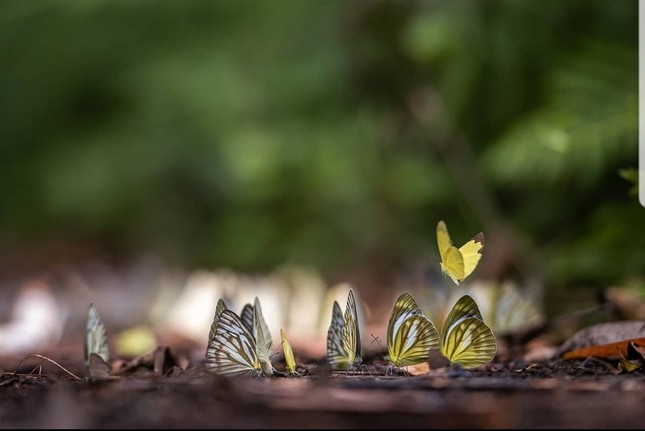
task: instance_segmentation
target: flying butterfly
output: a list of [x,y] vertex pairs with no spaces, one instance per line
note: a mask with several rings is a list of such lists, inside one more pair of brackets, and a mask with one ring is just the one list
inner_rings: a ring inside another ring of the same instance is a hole
[[109,351],[107,339],[107,335],[105,327],[99,316],[98,309],[91,303],[88,309],[88,313],[86,325],[86,332],[84,350],[85,363],[88,367],[91,378],[101,378],[109,376],[112,371],[109,361]]
[[333,369],[342,370],[352,370],[362,365],[360,334],[356,304],[353,290],[350,287],[344,316],[337,301],[334,301],[332,313],[332,320],[327,335],[327,360]]
[[484,244],[484,235],[481,231],[460,248],[454,246],[451,239],[445,222],[442,220],[438,222],[436,231],[438,247],[441,259],[440,265],[442,272],[450,277],[453,281],[457,285],[471,274],[474,270],[479,262]]
[[449,365],[458,365],[464,368],[473,368],[484,364],[493,359],[496,353],[496,340],[491,330],[484,322],[476,302],[468,295],[464,295],[455,304],[445,320],[441,333],[441,345],[430,352],[429,357],[430,367],[434,369]]
[[283,330],[281,328],[280,332],[285,361],[287,374],[296,375],[300,375],[296,370],[296,364],[294,355],[291,347],[289,343]]
[[430,350],[439,346],[439,335],[433,324],[423,313],[409,293],[402,293],[396,301],[387,327],[388,360],[394,367],[403,367],[417,364],[427,361]]

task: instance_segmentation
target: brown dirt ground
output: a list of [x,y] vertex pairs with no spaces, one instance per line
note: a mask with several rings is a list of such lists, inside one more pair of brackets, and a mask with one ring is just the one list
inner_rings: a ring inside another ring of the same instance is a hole
[[29,358],[18,366],[0,361],[4,371],[0,379],[0,423],[2,428],[604,428],[642,428],[645,423],[645,376],[640,370],[630,374],[618,374],[605,364],[597,361],[552,361],[527,364],[518,362],[496,362],[475,370],[443,369],[419,376],[385,376],[383,366],[370,364],[370,373],[352,375],[326,371],[315,363],[300,368],[303,377],[241,378],[226,378],[207,372],[201,363],[180,369],[169,360],[163,365],[153,360],[144,361],[124,372],[107,380],[89,380],[87,370],[82,363],[70,361],[59,364],[80,378],[76,379],[60,368],[40,358]]

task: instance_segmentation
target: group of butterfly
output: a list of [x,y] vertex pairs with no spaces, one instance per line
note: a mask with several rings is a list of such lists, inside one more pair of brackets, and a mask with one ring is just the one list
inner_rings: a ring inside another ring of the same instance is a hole
[[[474,368],[489,362],[496,355],[496,340],[491,330],[484,321],[476,303],[469,295],[462,296],[455,304],[445,320],[440,333],[419,307],[409,293],[402,293],[395,302],[387,330],[388,361],[392,367],[401,368],[427,362],[432,369],[448,366],[459,366],[465,368]],[[284,373],[276,370],[271,363],[272,339],[263,315],[257,296],[253,305],[246,303],[240,315],[227,308],[223,300],[218,301],[213,322],[211,326],[206,354],[206,366],[216,373],[226,375],[271,376],[275,373],[298,375],[293,352],[282,328],[281,337],[286,366]],[[334,300],[331,323],[327,335],[326,360],[333,370],[357,371],[362,365],[360,333],[355,292],[350,288],[344,314],[338,303]],[[453,245],[445,223],[441,220],[437,226],[437,241],[441,259],[441,271],[453,280],[457,285],[472,273],[480,260],[485,237],[481,231],[459,249]]]

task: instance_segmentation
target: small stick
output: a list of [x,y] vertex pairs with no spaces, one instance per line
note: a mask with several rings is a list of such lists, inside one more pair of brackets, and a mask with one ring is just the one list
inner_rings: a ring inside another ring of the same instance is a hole
[[44,359],[57,366],[65,372],[70,376],[77,380],[82,380],[84,379],[77,376],[71,372],[55,361],[43,355],[37,354],[30,354],[19,361],[19,362],[14,370],[13,374],[16,374],[16,372],[18,368],[21,364],[22,362],[31,357],[35,357],[39,358]]

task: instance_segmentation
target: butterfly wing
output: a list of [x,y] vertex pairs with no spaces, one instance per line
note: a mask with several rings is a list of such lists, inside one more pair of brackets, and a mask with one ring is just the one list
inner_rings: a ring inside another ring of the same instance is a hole
[[241,312],[240,316],[243,323],[251,333],[255,333],[254,324],[254,306],[248,303],[244,305],[244,306]]
[[270,361],[272,342],[272,338],[265,320],[263,316],[261,306],[258,298],[255,297],[253,309],[254,309],[254,336],[256,343],[258,358],[265,374],[269,375],[273,375],[273,368]]
[[96,353],[90,353],[88,360],[88,368],[90,379],[94,380],[109,379],[112,373],[112,369],[111,365],[104,360],[101,356]]
[[459,320],[457,324],[450,328],[442,343],[442,353],[453,365],[457,364],[465,368],[473,368],[484,364],[493,359],[496,353],[496,341],[491,329],[480,319],[472,317]]
[[476,303],[470,295],[464,295],[454,305],[447,317],[442,331],[441,344],[441,353],[453,364],[458,364],[466,368],[476,367],[489,361],[496,355],[496,342],[491,330],[484,322],[480,311]]
[[407,318],[398,327],[394,335],[393,342],[388,345],[389,359],[395,366],[400,367],[417,364],[427,361],[430,350],[439,347],[439,334],[430,320],[425,316],[421,314],[417,314]]
[[441,262],[441,266],[442,272],[451,278],[456,285],[465,278],[464,265],[464,260],[462,255],[456,247],[452,246],[446,251],[446,261]]
[[94,353],[100,356],[105,362],[109,362],[109,351],[106,331],[104,325],[99,316],[98,310],[93,304],[89,304],[88,315],[86,326],[86,333],[84,349],[85,353],[85,359],[86,365],[89,365],[90,355]]
[[464,279],[464,259],[459,249],[454,246],[448,232],[447,227],[444,221],[438,221],[436,232],[438,248],[440,253],[441,261],[440,265],[442,272],[447,275],[458,285],[460,281]]
[[450,330],[460,322],[465,319],[472,318],[483,320],[481,313],[476,303],[472,297],[468,295],[463,295],[454,305],[444,322],[442,330],[442,344],[445,343],[445,339]]
[[347,301],[346,309],[344,315],[344,324],[343,339],[344,349],[348,354],[348,362],[354,366],[360,365],[362,361],[361,354],[360,333],[358,325],[358,320],[356,304],[353,289],[350,289]]
[[339,305],[337,301],[334,301],[332,313],[332,318],[330,326],[328,330],[327,339],[327,360],[333,369],[347,369],[352,365],[350,361],[349,354],[346,349],[344,340],[345,326],[345,322]]
[[217,303],[213,321],[210,328],[209,337],[209,342],[214,338],[218,322],[221,315],[223,311],[227,309],[227,307],[222,299],[220,298]]
[[496,289],[495,301],[493,302],[494,306],[490,323],[492,328],[498,333],[511,333],[515,331],[523,330],[537,325],[542,322],[543,318],[538,306],[526,296],[512,283],[506,283]]
[[447,258],[446,254],[448,249],[453,246],[452,242],[447,229],[446,223],[442,220],[438,222],[436,230],[437,242],[438,247],[441,259],[442,262],[446,262]]
[[484,236],[483,232],[480,232],[463,246],[458,249],[463,258],[463,276],[460,281],[466,278],[473,272],[482,256],[482,250],[484,246]]
[[388,323],[387,338],[388,345],[394,341],[394,335],[402,324],[408,317],[419,314],[423,314],[413,298],[407,291],[399,296],[396,301],[390,318]]
[[217,373],[225,375],[258,375],[262,373],[256,350],[256,345],[253,336],[243,323],[240,317],[231,310],[226,309],[222,311],[215,329],[215,333],[208,345],[206,355],[206,366]]
[[295,358],[291,347],[289,343],[283,330],[281,329],[280,331],[286,367],[286,371],[290,374],[297,374]]
[[433,324],[423,314],[413,298],[409,293],[402,293],[395,303],[388,325],[387,333],[388,353],[389,360],[396,366],[405,366],[425,361],[430,348],[439,346],[439,336]]

